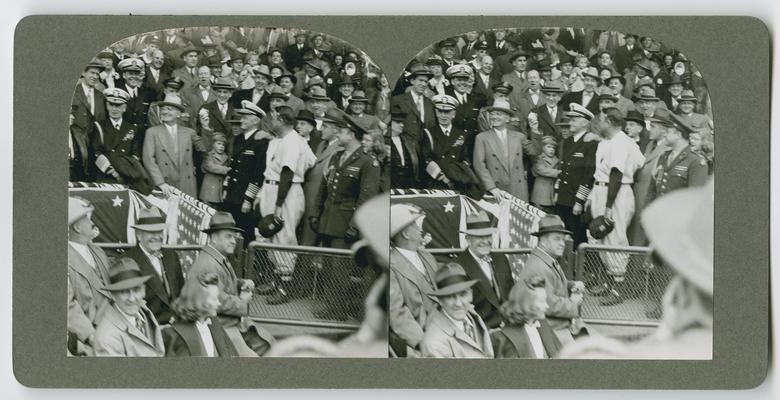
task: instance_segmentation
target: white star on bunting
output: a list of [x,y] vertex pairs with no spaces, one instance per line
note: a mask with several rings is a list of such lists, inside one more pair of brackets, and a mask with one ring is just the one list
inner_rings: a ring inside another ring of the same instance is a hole
[[116,197],[112,199],[112,203],[113,207],[121,207],[124,200],[122,199],[117,195]]
[[444,205],[445,213],[453,212],[455,206],[450,201],[446,201],[448,202]]

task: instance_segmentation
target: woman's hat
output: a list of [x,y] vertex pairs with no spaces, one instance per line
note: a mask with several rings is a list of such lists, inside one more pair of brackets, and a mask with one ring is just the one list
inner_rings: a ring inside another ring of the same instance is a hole
[[460,233],[473,236],[491,236],[497,231],[487,213],[483,210],[475,214],[470,214],[466,216],[466,229]]
[[562,233],[570,235],[573,233],[565,229],[565,225],[559,216],[552,214],[548,214],[541,218],[539,222],[537,232],[531,234],[538,237],[550,233]]
[[205,233],[210,233],[222,230],[230,230],[242,233],[244,232],[241,228],[237,227],[233,216],[229,213],[222,211],[217,211],[211,218],[210,223],[208,228],[201,230]]
[[135,260],[131,258],[125,257],[119,259],[111,268],[109,272],[109,284],[105,285],[104,289],[111,291],[122,291],[141,286],[153,276],[149,275],[143,275]]
[[136,220],[136,224],[132,225],[131,228],[141,231],[152,232],[164,231],[167,227],[165,220],[160,211],[157,207],[151,207],[149,208],[144,208],[139,211],[138,219]]
[[435,274],[435,282],[438,289],[430,293],[431,296],[444,297],[459,293],[473,286],[478,280],[469,280],[462,266],[456,263],[452,262],[447,264],[443,267],[438,269]]
[[709,295],[713,294],[714,185],[712,178],[706,186],[678,190],[664,196],[648,205],[641,216],[641,223],[650,241],[650,245],[672,269]]

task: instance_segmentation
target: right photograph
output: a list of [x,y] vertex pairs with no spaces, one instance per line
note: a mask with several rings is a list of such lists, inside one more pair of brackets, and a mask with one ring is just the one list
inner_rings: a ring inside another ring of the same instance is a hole
[[713,112],[705,79],[683,48],[654,39],[651,33],[583,29],[576,27],[497,28],[445,38],[420,50],[397,80],[390,101],[390,128],[385,139],[390,152],[390,227],[389,356],[400,358],[547,358],[712,360],[713,324],[714,136]]

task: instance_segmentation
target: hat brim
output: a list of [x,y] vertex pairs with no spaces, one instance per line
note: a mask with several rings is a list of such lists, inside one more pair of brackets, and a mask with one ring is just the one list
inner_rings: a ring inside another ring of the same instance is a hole
[[303,121],[307,122],[316,127],[316,121],[317,120],[306,117],[298,117],[297,116],[296,121]]
[[445,287],[429,293],[430,296],[441,297],[450,296],[461,292],[475,285],[479,280],[467,280],[469,281],[459,282]]
[[562,94],[566,91],[560,88],[553,89],[549,89],[541,88],[541,92],[544,93],[555,93]]
[[510,109],[503,107],[490,106],[486,108],[486,111],[490,112],[495,111],[500,111],[505,113],[511,116],[514,115],[514,111],[513,111]]
[[549,229],[535,232],[531,233],[531,235],[539,237],[546,234],[553,233],[561,233],[569,235],[573,235],[573,233],[572,232],[565,229],[555,228],[551,229]]
[[185,111],[185,107],[183,105],[175,103],[162,101],[163,102],[158,102],[156,103],[158,107],[169,106],[176,108],[182,112]]
[[207,228],[200,231],[206,234],[224,230],[229,230],[241,233],[245,233],[243,232],[245,231],[240,228],[234,226],[232,227],[225,227],[211,228]]
[[601,77],[597,75],[593,75],[585,72],[582,72],[583,77],[584,76],[587,76],[596,79],[598,81],[602,80],[601,79]]
[[212,89],[215,90],[223,89],[233,91],[237,90],[236,89],[234,86],[230,86],[221,84],[212,84]]
[[426,76],[429,78],[433,77],[433,73],[432,73],[429,71],[414,71],[413,73],[412,71],[408,77],[408,79],[412,79],[417,76]]
[[167,227],[168,226],[164,223],[158,223],[154,224],[143,224],[133,225],[130,227],[136,230],[149,232],[164,231]]
[[116,283],[107,285],[103,288],[110,291],[121,291],[126,290],[140,286],[144,284],[147,280],[151,279],[152,275],[147,275],[138,277],[126,279]]
[[[684,234],[670,234],[670,232],[685,232],[690,220],[678,216],[694,214],[701,205],[701,198],[705,191],[711,190],[706,186],[691,189],[674,191],[666,195],[649,205],[641,215],[641,223],[651,243],[651,247],[662,257],[669,267],[707,293],[712,295],[713,288],[712,265],[704,265],[707,261],[693,250],[697,247],[691,243],[698,239]],[[709,270],[709,274],[705,273]]]
[[468,229],[459,232],[462,233],[472,236],[491,236],[497,232],[497,228],[490,227],[490,228]]

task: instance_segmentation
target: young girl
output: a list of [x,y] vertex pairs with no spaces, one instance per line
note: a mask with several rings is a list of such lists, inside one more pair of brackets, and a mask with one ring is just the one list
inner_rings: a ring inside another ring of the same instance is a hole
[[537,158],[532,169],[533,174],[536,178],[533,187],[531,199],[531,203],[538,208],[547,213],[554,213],[554,185],[557,178],[560,173],[559,164],[559,160],[556,155],[556,140],[551,136],[544,136],[542,139],[542,153]]
[[230,169],[228,166],[229,160],[229,156],[225,151],[226,139],[223,133],[214,133],[212,144],[212,150],[208,153],[202,168],[205,173],[199,195],[199,199],[218,209],[223,201],[222,197],[223,181]]

